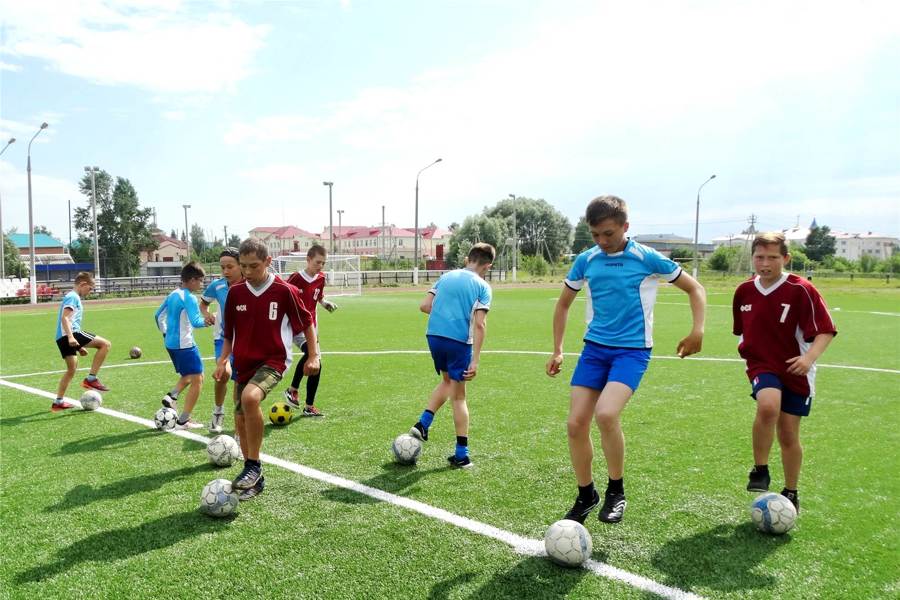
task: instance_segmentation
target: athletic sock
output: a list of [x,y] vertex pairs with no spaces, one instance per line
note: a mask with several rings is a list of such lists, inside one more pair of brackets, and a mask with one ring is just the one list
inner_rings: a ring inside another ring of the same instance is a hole
[[579,500],[585,503],[589,503],[593,501],[595,490],[593,480],[585,486],[578,486],[578,490]]
[[606,492],[608,494],[624,494],[624,480],[625,479],[621,478],[616,480],[608,479],[608,484]]
[[461,459],[468,456],[468,440],[467,436],[457,436],[456,440],[455,457]]
[[93,381],[97,380],[97,378],[96,374],[90,372],[86,379],[89,381]]
[[167,393],[173,399],[177,400],[178,394],[179,394],[179,390],[175,389],[173,389]]
[[63,402],[63,398],[61,397],[57,397],[54,402],[54,404],[60,404]]
[[213,414],[216,415],[223,415],[224,413],[224,406],[215,405],[214,407]]
[[177,421],[179,424],[183,424],[187,423],[190,419],[191,413],[189,412],[183,411],[178,418]]
[[762,465],[755,465],[755,469],[757,473],[768,474],[768,466],[769,465],[766,464]]
[[422,414],[419,419],[419,423],[427,430],[433,422],[434,414],[432,411],[426,409]]

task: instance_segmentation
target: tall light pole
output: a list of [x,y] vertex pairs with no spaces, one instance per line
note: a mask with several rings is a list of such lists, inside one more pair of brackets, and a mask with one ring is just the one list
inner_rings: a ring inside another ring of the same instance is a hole
[[[341,209],[336,210],[339,218],[339,235],[340,236],[342,232],[342,215],[345,211]],[[339,237],[338,241],[339,244],[340,237]]]
[[513,282],[517,282],[517,250],[518,242],[516,220],[516,198],[515,194],[508,194],[512,201],[513,213],[513,250],[512,273]]
[[427,166],[422,168],[417,174],[415,192],[415,212],[414,235],[414,253],[413,258],[414,262],[413,275],[413,283],[417,285],[418,283],[418,272],[419,258],[418,241],[419,237],[418,224],[418,213],[419,177],[423,171],[442,161],[442,158],[438,158]]
[[96,190],[95,177],[100,168],[96,166],[91,167],[85,166],[83,170],[91,175],[92,203],[93,233],[94,259],[94,267],[95,275],[99,280],[100,276],[99,249],[98,226],[96,208]]
[[[2,225],[2,199],[0,199],[0,279],[5,278],[5,234]],[[16,138],[12,137],[0,151],[0,156],[5,152],[8,147],[16,141]]]
[[36,137],[40,134],[41,131],[49,126],[45,121],[31,139],[28,146],[27,159],[28,204],[29,226],[29,233],[31,260],[30,279],[30,300],[31,304],[37,304],[36,271],[35,249],[34,242],[34,234],[32,198],[31,170],[30,151],[31,145]]
[[694,247],[694,253],[692,275],[696,280],[698,277],[699,253],[698,242],[699,220],[700,192],[704,186],[712,180],[716,178],[716,174],[713,174],[698,188],[696,204],[695,224]]
[[188,227],[188,217],[187,210],[192,206],[185,204],[183,206],[185,218],[185,237],[187,245],[187,262],[190,262],[191,258],[191,240],[190,233]]
[[332,208],[332,194],[333,182],[329,181],[324,181],[322,185],[328,186],[329,190],[329,221],[330,243],[330,252],[334,255],[334,240],[333,223],[332,219],[333,215]]

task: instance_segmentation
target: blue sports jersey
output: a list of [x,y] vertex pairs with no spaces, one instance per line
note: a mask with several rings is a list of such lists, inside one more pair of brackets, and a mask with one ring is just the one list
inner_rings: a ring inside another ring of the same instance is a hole
[[71,290],[64,297],[61,303],[58,314],[56,333],[56,339],[62,338],[65,334],[62,327],[62,319],[64,311],[67,307],[72,309],[73,313],[71,321],[71,332],[74,333],[81,330],[81,322],[83,314],[83,306],[81,298],[75,290]]
[[216,316],[216,322],[213,334],[214,341],[222,338],[223,322],[223,314],[229,287],[228,281],[224,278],[219,278],[211,282],[202,293],[201,299],[210,305],[214,302],[218,302],[218,308]]
[[656,299],[657,282],[660,277],[669,282],[674,282],[683,272],[678,265],[655,250],[628,239],[623,251],[608,255],[597,245],[577,255],[565,282],[568,287],[577,292],[587,283],[589,295],[587,306],[587,317],[588,325],[584,339],[607,346],[630,348],[652,348],[653,307]]
[[452,339],[469,344],[473,344],[472,329],[472,318],[476,310],[489,310],[491,302],[491,288],[482,278],[469,269],[459,269],[443,274],[429,292],[435,295],[428,323],[427,334]]
[[155,313],[155,319],[158,327],[164,335],[166,348],[171,350],[190,348],[195,345],[193,337],[193,328],[206,326],[204,319],[199,309],[199,304],[196,298],[187,290],[183,288],[178,288],[168,295]]

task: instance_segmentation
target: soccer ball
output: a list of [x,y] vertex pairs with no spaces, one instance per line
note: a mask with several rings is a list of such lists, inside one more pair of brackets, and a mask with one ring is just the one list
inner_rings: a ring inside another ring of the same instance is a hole
[[92,390],[88,390],[81,396],[80,401],[83,410],[90,411],[96,410],[102,403],[102,398],[99,392]]
[[797,513],[793,503],[785,497],[779,494],[769,492],[759,495],[750,505],[752,521],[760,531],[775,534],[783,534],[790,530],[794,525]]
[[204,486],[201,495],[199,509],[204,514],[215,517],[224,517],[230,515],[236,511],[239,503],[239,496],[232,488],[232,482],[226,479],[215,479]]
[[178,414],[173,408],[163,407],[157,411],[154,417],[154,421],[157,429],[159,430],[166,431],[174,429],[177,421]]
[[422,446],[421,441],[409,434],[401,434],[392,442],[392,449],[396,462],[408,465],[415,464],[421,452]]
[[142,350],[138,347],[136,346],[131,348],[129,355],[131,359],[137,359],[141,357],[142,355]]
[[279,426],[285,425],[291,422],[293,415],[291,408],[285,402],[275,402],[271,407],[269,411],[269,418],[272,423]]
[[241,458],[241,451],[239,446],[235,439],[227,435],[218,435],[211,440],[207,446],[208,459],[210,463],[219,466],[230,466],[232,462]]
[[553,523],[546,532],[544,540],[545,549],[551,560],[564,567],[578,567],[590,558],[592,550],[592,540],[590,534],[584,526],[576,521],[565,519]]

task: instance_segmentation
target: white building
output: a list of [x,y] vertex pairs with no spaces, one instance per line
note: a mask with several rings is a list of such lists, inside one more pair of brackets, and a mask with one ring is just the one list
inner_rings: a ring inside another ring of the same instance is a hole
[[322,243],[322,237],[317,234],[312,233],[294,226],[284,226],[280,227],[256,227],[250,230],[249,237],[260,240],[265,243],[271,256],[275,257],[295,253],[305,253],[315,243]]
[[833,232],[832,234],[835,238],[835,256],[851,260],[859,260],[864,254],[880,260],[891,258],[895,246],[900,246],[900,239],[871,232],[865,233],[855,233]]

